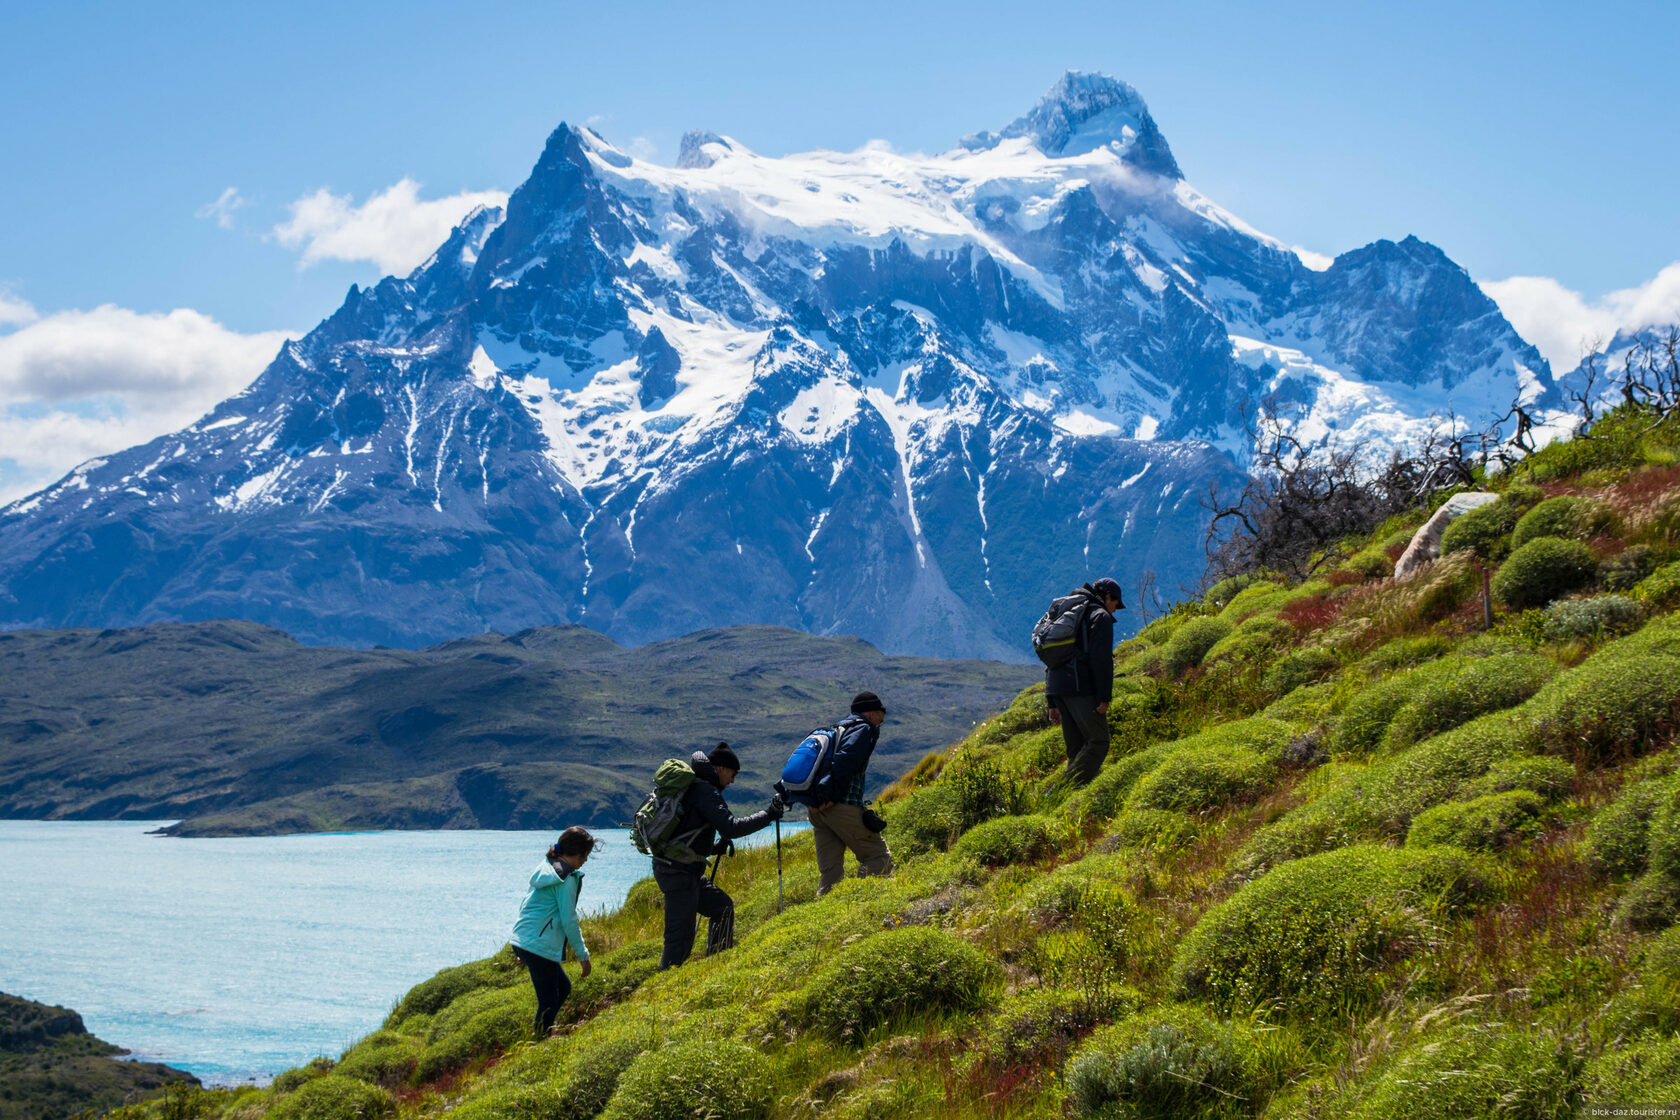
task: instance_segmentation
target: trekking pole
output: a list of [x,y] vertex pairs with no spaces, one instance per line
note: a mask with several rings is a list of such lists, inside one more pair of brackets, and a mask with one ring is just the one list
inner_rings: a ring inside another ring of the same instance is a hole
[[778,914],[782,913],[784,905],[783,884],[783,870],[780,828],[780,821],[778,818],[775,822],[775,830],[778,872]]

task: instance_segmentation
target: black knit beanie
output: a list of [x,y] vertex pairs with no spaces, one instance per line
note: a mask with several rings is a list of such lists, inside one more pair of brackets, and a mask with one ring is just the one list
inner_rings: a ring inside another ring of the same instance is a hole
[[726,742],[721,742],[708,753],[707,757],[714,767],[728,768],[738,773],[742,770],[739,758]]
[[1120,609],[1124,609],[1123,597],[1119,583],[1112,578],[1104,577],[1094,582],[1091,586],[1093,591],[1106,598],[1112,598],[1117,601]]
[[885,711],[884,706],[877,695],[871,691],[863,691],[856,695],[851,704],[851,713],[856,714],[862,714],[872,711]]

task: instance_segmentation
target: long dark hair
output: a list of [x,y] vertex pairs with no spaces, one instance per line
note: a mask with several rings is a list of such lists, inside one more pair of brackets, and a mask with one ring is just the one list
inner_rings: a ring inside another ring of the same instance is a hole
[[580,826],[572,826],[563,831],[547,853],[547,858],[551,863],[563,855],[569,856],[589,855],[599,843],[586,829]]

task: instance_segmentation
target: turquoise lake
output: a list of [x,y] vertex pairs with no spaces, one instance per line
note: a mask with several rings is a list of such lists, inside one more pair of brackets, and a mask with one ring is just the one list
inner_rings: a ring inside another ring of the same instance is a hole
[[[441,968],[491,954],[504,943],[531,873],[555,833],[473,831],[348,833],[256,838],[178,839],[146,835],[164,822],[0,822],[0,991],[78,1010],[91,1033],[145,1058],[187,1069],[209,1084],[265,1083],[277,1073],[322,1054],[333,1056],[379,1025],[401,994]],[[613,909],[650,867],[623,830],[595,830],[605,842],[588,864],[581,911]],[[743,843],[773,843],[771,829]],[[729,888],[727,861],[718,879]]]

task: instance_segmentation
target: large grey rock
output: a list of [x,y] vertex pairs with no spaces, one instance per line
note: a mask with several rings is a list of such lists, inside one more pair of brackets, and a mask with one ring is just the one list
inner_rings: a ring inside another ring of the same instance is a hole
[[1499,494],[1483,492],[1471,492],[1456,495],[1448,499],[1414,535],[1395,567],[1394,579],[1406,579],[1439,557],[1442,537],[1449,523],[1466,513],[1499,500]]

